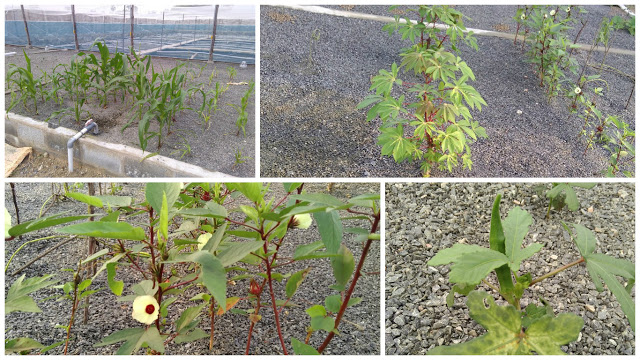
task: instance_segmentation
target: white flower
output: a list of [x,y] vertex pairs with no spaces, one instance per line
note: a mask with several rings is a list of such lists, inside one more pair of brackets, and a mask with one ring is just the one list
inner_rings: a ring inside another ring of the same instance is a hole
[[198,242],[198,249],[201,250],[207,243],[212,236],[212,234],[210,233],[206,233],[200,235],[197,240]]
[[308,229],[312,222],[311,214],[297,214],[299,215],[294,215],[293,220],[293,227],[303,229]]
[[11,237],[9,234],[9,230],[11,227],[11,225],[12,221],[11,216],[5,206],[5,238],[9,238]]
[[550,16],[554,16],[556,13],[556,11],[555,10],[551,10],[550,12]]
[[571,11],[571,6],[568,6],[565,11],[568,13]]
[[574,90],[575,95],[576,94],[580,94],[582,92],[580,88],[578,87],[577,86]]
[[526,19],[526,15],[523,13],[521,16],[521,20],[525,20]]
[[140,322],[148,325],[154,322],[158,317],[159,311],[159,307],[158,303],[154,297],[149,295],[137,296],[133,303],[133,308],[132,317],[136,320]]
[[545,13],[544,16],[545,20],[548,16],[548,14]]

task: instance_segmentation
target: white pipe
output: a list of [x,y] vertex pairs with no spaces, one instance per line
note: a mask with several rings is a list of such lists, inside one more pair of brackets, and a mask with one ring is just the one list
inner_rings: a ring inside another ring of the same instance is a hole
[[9,52],[4,54],[6,55],[4,56],[13,56],[17,53],[15,52]]
[[635,14],[631,11],[624,5],[616,5],[618,6],[624,11],[631,16],[635,17]]
[[89,119],[85,124],[84,128],[73,136],[73,137],[69,139],[67,143],[68,155],[68,163],[69,173],[73,173],[73,145],[75,141],[76,141],[85,134],[93,128],[94,135],[97,135],[99,132],[97,123],[95,123],[93,119]]
[[[280,7],[293,9],[313,13],[359,19],[381,22],[387,22],[387,23],[395,21],[393,17],[374,15],[355,12],[331,9],[320,6],[294,5],[273,5]],[[514,39],[514,34],[471,28],[466,28],[466,32],[472,32],[476,35],[490,36],[509,39]],[[635,56],[635,50],[631,50],[615,48],[610,48],[607,52],[618,54]],[[449,26],[445,24],[434,24],[435,28],[446,30]],[[584,49],[592,46],[588,44],[575,44]],[[606,49],[600,46],[594,49],[595,51],[604,52]],[[406,19],[400,18],[399,23],[406,23]],[[410,20],[414,24],[418,23],[414,20]],[[519,35],[519,39],[523,36]]]

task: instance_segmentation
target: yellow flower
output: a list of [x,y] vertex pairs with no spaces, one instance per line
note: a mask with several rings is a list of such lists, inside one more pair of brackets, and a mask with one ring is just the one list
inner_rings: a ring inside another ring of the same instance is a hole
[[159,306],[156,300],[153,296],[145,295],[136,297],[133,303],[133,308],[132,317],[136,320],[140,322],[148,325],[154,322],[158,318],[159,310]]
[[5,206],[5,238],[10,238],[9,231],[9,230],[11,227],[11,225],[12,221],[11,216]]
[[311,215],[309,214],[297,214],[299,215],[294,215],[292,224],[294,228],[306,229],[310,226],[312,222]]
[[201,250],[207,243],[212,236],[212,234],[210,233],[206,233],[201,235],[200,235],[197,240],[199,244],[198,245],[198,249]]

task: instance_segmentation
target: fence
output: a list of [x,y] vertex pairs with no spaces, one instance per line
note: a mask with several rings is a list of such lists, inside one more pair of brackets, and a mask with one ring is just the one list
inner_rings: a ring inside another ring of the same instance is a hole
[[[215,6],[182,6],[161,10],[148,10],[135,5],[113,6],[24,6],[6,5],[5,10],[5,44],[42,47],[47,48],[89,50],[96,39],[104,41],[111,51],[129,52],[132,45],[136,52],[149,55],[188,59],[209,60],[214,24],[216,25],[213,50],[213,61],[255,63],[255,18],[253,6],[219,6],[217,17]],[[76,30],[74,33],[74,17]]]

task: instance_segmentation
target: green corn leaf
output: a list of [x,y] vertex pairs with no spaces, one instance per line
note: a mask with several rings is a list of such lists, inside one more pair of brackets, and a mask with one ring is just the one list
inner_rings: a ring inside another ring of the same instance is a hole
[[542,355],[549,355],[564,354],[560,346],[576,340],[584,322],[579,316],[572,314],[561,314],[555,317],[549,315],[541,317],[522,333],[521,313],[512,305],[500,306],[496,305],[492,296],[483,291],[472,291],[468,296],[467,304],[470,316],[487,330],[486,334],[467,342],[450,346],[439,346],[426,353],[430,355],[530,355],[535,353]]
[[521,261],[531,256],[542,248],[542,244],[536,243],[531,245],[524,249],[521,248],[524,239],[529,230],[529,227],[532,223],[532,218],[530,214],[519,207],[515,207],[509,211],[508,215],[502,222],[503,230],[505,238],[505,253],[509,259],[509,266],[513,272],[517,272],[520,267]]
[[292,338],[291,343],[293,350],[296,355],[320,355],[320,353],[313,347],[300,341],[295,338]]

